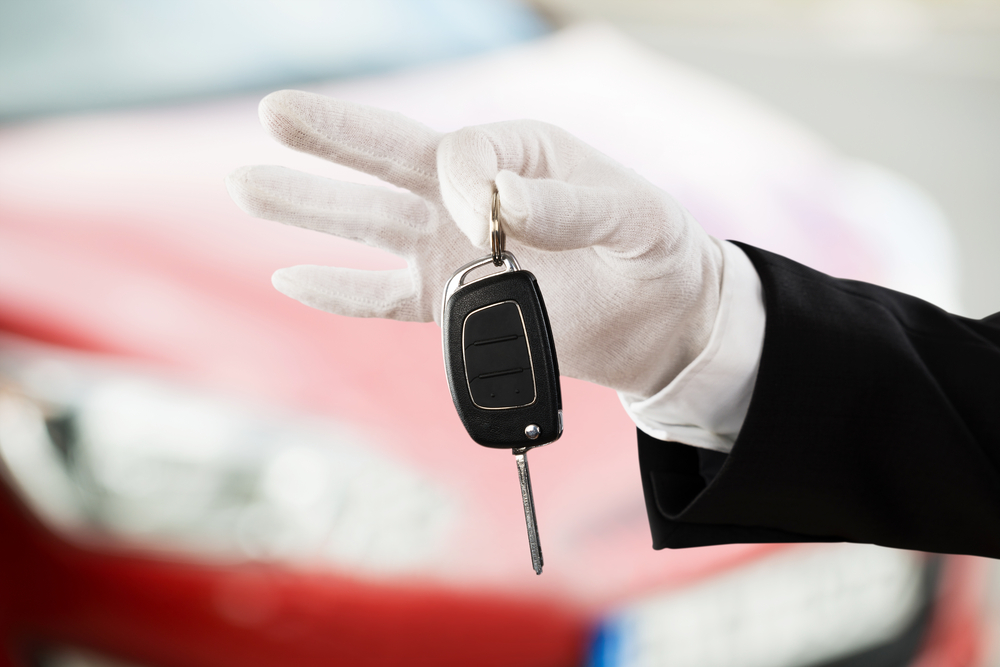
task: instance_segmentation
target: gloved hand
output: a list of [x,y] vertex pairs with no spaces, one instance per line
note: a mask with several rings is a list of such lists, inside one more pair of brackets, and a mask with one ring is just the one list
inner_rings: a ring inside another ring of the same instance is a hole
[[277,290],[310,306],[342,315],[427,322],[440,317],[442,287],[458,267],[489,254],[489,218],[493,185],[498,189],[507,247],[538,280],[548,310],[561,372],[643,398],[658,392],[701,352],[708,342],[719,304],[723,260],[720,247],[674,199],[639,176],[557,127],[536,121],[515,121],[465,128],[447,135],[395,113],[297,91],[280,91],[267,96],[259,106],[264,128],[285,145],[373,175],[410,192],[334,181],[275,166],[243,167],[229,176],[226,183],[233,199],[250,214],[367,243],[406,258],[409,268],[391,271],[366,271],[322,266],[299,266],[278,270],[272,279]]

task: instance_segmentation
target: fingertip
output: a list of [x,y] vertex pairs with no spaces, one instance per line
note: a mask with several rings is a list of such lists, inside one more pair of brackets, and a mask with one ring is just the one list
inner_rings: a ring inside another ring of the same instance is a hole
[[294,114],[296,107],[302,107],[303,97],[308,94],[301,91],[286,89],[273,92],[265,96],[258,105],[258,114],[263,126],[268,129],[272,129],[290,116]]
[[307,151],[314,150],[317,141],[322,142],[323,138],[316,128],[319,118],[337,107],[336,101],[317,94],[294,90],[280,90],[265,96],[259,104],[258,113],[260,121],[265,130],[276,140],[294,149]]
[[336,297],[331,298],[329,287],[331,268],[312,265],[297,265],[276,270],[272,275],[271,280],[273,287],[282,294],[305,305],[328,312],[338,312],[339,309],[335,307]]
[[245,180],[252,167],[248,166],[243,166],[234,170],[227,175],[224,180],[227,190],[231,196],[235,199],[237,194],[242,188],[242,184]]
[[254,208],[251,204],[251,199],[248,195],[248,177],[254,167],[244,166],[236,169],[225,177],[225,186],[230,197],[239,208],[245,212],[254,215],[255,213]]
[[269,176],[273,176],[277,172],[283,171],[282,167],[266,166],[244,166],[236,169],[225,178],[225,185],[230,196],[237,205],[244,211],[256,217],[266,217],[266,207],[263,203],[268,200],[261,183]]
[[280,293],[291,298],[296,298],[297,288],[296,290],[297,283],[296,276],[299,272],[296,270],[300,267],[287,267],[276,270],[271,277],[272,286]]

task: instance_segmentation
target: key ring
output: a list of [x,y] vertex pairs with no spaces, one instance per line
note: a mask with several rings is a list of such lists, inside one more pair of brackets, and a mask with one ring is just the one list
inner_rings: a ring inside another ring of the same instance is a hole
[[503,258],[505,254],[505,243],[506,237],[500,219],[500,207],[498,191],[494,183],[492,198],[490,225],[490,237],[492,261],[494,265],[498,267],[503,264]]

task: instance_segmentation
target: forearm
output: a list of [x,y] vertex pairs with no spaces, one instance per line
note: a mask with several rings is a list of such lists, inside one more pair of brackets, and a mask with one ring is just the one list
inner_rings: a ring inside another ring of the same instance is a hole
[[760,276],[767,315],[765,338],[752,400],[731,452],[716,476],[702,474],[708,456],[681,445],[662,443],[640,433],[640,460],[655,545],[659,548],[742,541],[843,540],[934,551],[1000,556],[1000,398],[1000,325],[953,316],[923,301],[867,284],[833,279],[783,258],[745,246]]

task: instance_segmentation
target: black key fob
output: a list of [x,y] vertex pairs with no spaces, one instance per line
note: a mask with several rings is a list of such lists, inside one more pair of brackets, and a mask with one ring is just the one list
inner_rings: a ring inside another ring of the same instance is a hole
[[556,441],[562,434],[561,394],[556,354],[545,306],[535,276],[521,269],[512,254],[502,252],[504,271],[466,282],[467,277],[475,270],[493,263],[492,256],[470,263],[456,272],[446,286],[443,302],[442,325],[444,361],[455,407],[471,438],[481,445],[494,448],[528,448]]

